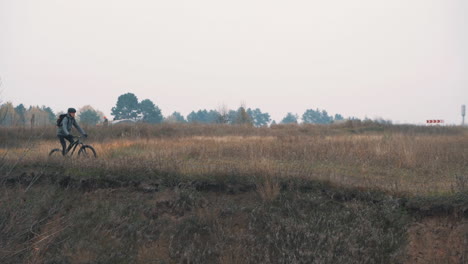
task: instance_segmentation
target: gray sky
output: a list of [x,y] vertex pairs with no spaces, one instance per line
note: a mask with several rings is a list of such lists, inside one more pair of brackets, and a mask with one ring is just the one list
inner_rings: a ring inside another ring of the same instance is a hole
[[147,0],[0,0],[0,75],[2,82],[0,100],[28,105],[47,105],[57,112],[72,106],[77,108],[89,104],[109,115],[119,95],[128,92],[136,94],[139,99],[152,99],[166,116],[177,110],[186,116],[190,111],[203,108],[216,109],[223,105],[235,109],[243,103],[248,107],[257,108],[269,113],[278,122],[288,111],[302,115],[306,109],[324,108],[331,114],[371,118],[382,117],[400,123],[424,123],[426,119],[444,119],[448,124],[461,122],[460,106],[468,103],[468,0],[332,0],[328,1],[302,0],[281,1],[273,0],[179,0],[169,1]]

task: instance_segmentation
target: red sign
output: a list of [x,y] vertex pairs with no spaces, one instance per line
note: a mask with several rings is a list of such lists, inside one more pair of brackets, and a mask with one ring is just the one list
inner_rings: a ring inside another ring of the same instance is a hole
[[426,120],[426,123],[431,124],[437,124],[444,123],[444,120]]

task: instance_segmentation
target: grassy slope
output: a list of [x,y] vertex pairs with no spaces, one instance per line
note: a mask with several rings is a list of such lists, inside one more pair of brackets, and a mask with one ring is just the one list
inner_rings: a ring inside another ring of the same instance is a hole
[[[168,126],[112,129],[109,138],[93,142],[101,156],[99,160],[49,159],[43,154],[55,144],[43,138],[33,141],[34,149],[25,151],[22,138],[3,149],[5,156],[0,197],[0,260],[4,263],[249,263],[392,263],[405,261],[408,242],[407,229],[414,221],[433,216],[449,216],[464,220],[468,217],[468,195],[466,191],[467,153],[466,131],[457,128],[373,127],[347,125],[340,127],[279,127],[272,129],[235,128],[202,126],[193,128]],[[99,138],[105,131],[99,130],[92,131]],[[468,254],[462,251],[458,259]]]

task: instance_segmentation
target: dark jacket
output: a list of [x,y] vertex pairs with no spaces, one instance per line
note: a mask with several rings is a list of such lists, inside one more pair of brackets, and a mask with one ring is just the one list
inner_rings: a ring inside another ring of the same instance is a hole
[[69,136],[73,125],[82,135],[85,135],[86,134],[84,130],[80,127],[74,118],[68,114],[64,117],[62,121],[62,126],[58,127],[57,131],[57,135],[62,136]]

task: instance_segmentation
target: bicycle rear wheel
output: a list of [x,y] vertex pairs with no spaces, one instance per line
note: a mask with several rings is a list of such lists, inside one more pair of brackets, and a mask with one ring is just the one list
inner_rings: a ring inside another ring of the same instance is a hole
[[83,157],[92,157],[96,158],[97,156],[96,152],[93,147],[88,145],[84,145],[79,149],[78,156]]
[[56,149],[52,149],[49,154],[49,156],[62,156],[62,150],[57,148]]

